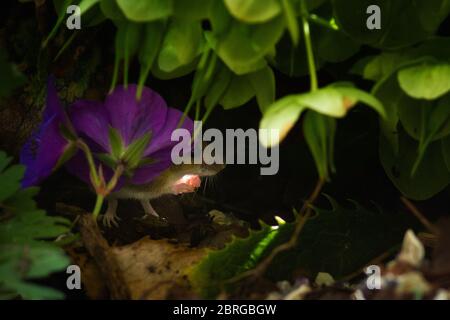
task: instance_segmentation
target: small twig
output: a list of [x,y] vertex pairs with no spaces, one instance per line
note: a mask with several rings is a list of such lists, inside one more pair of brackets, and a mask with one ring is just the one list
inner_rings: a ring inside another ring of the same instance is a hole
[[105,283],[109,290],[112,299],[129,299],[131,295],[124,279],[123,275],[116,258],[109,245],[102,235],[96,221],[90,213],[86,212],[80,208],[68,205],[58,204],[58,210],[63,210],[72,212],[75,215],[79,215],[79,225],[81,238],[85,247],[96,263],[105,281]]
[[421,213],[413,203],[404,197],[400,198],[403,203],[416,218],[433,234],[436,235],[438,234],[438,229]]
[[325,180],[319,179],[313,191],[310,196],[305,202],[302,207],[299,213],[300,217],[297,222],[296,226],[290,240],[284,243],[273,249],[269,255],[263,260],[255,268],[242,273],[226,282],[235,282],[251,276],[255,278],[262,276],[270,265],[273,260],[278,254],[282,252],[290,249],[296,246],[300,234],[305,224],[312,214],[311,206],[315,201],[319,195],[322,188],[324,184]]

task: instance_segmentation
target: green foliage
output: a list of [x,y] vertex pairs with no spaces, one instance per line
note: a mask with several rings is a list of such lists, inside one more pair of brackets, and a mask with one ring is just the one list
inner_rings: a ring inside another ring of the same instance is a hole
[[450,88],[448,84],[448,71],[450,67],[450,40],[443,38],[436,38],[425,42],[416,48],[401,51],[388,54],[382,54],[374,58],[365,66],[363,76],[377,81],[373,91],[386,107],[387,117],[381,121],[380,160],[387,174],[400,191],[410,198],[421,200],[429,198],[445,188],[450,182],[450,173],[446,165],[446,138],[450,133]]
[[261,144],[269,146],[278,144],[286,135],[298,119],[304,110],[310,109],[325,115],[337,118],[345,116],[350,108],[359,102],[362,102],[376,110],[381,116],[385,115],[384,107],[375,97],[348,84],[337,83],[318,90],[306,93],[285,96],[268,107],[261,121],[260,128],[267,129],[278,129],[280,132],[280,141],[268,141],[262,137]]
[[[414,0],[332,0],[335,17],[340,27],[353,39],[361,43],[384,49],[395,49],[417,43],[431,36],[450,12],[450,2],[447,0],[432,0],[428,1]],[[381,20],[382,28],[368,31],[366,24],[368,14],[365,12],[370,5],[378,5],[381,10]]]
[[63,294],[56,290],[35,284],[33,280],[46,277],[53,272],[62,270],[69,264],[69,260],[62,249],[55,244],[47,241],[69,231],[70,221],[63,218],[47,216],[45,212],[36,208],[36,204],[33,198],[38,192],[37,188],[20,189],[20,183],[24,170],[23,166],[15,165],[9,166],[11,160],[4,152],[0,152],[0,299],[7,299],[19,297],[26,299],[58,299],[63,298]]
[[[450,0],[256,0],[54,0],[58,21],[45,43],[54,36],[64,14],[62,9],[70,3],[79,3],[84,17],[89,17],[90,26],[106,18],[112,20],[117,27],[115,46],[116,59],[111,89],[118,83],[119,69],[123,60],[123,83],[128,84],[128,66],[136,55],[141,67],[137,97],[141,95],[143,85],[150,74],[161,79],[173,79],[193,73],[192,92],[185,109],[186,116],[195,105],[195,118],[206,120],[215,107],[220,105],[225,109],[239,108],[255,98],[262,113],[261,128],[280,129],[280,140],[272,140],[261,135],[263,145],[269,146],[279,143],[306,110],[303,131],[321,177],[328,180],[333,170],[333,149],[336,120],[323,117],[342,118],[356,103],[361,102],[375,109],[381,117],[380,159],[387,174],[403,194],[415,199],[426,199],[448,186],[448,171],[436,172],[447,167],[449,122],[448,99],[450,87],[450,39],[435,36],[440,25],[450,14]],[[316,71],[347,60],[359,52],[362,45],[371,47],[371,56],[366,56],[348,73],[358,73],[364,78],[376,82],[372,90],[373,96],[361,90],[340,84],[276,98],[275,69],[291,77],[310,75],[311,81],[317,78]],[[368,30],[366,22],[371,13],[366,11],[369,5],[378,5],[381,10],[381,29]],[[425,180],[428,167],[433,167],[436,178]]]
[[[266,273],[267,277],[276,281],[287,279],[294,273],[300,270],[307,275],[313,275],[319,272],[328,272],[336,279],[340,279],[362,267],[374,258],[401,243],[404,231],[412,225],[411,216],[389,212],[384,212],[380,209],[369,210],[352,201],[353,208],[347,208],[340,205],[332,198],[327,197],[331,205],[331,209],[314,208],[316,215],[306,222],[302,230],[296,247],[280,254],[274,259]],[[207,298],[213,298],[222,290],[231,290],[239,284],[226,281],[244,272],[253,268],[277,246],[289,240],[294,229],[295,223],[284,223],[277,226],[269,226],[262,223],[260,231],[251,231],[247,239],[235,238],[221,250],[213,250],[190,271],[189,278],[191,283],[197,291]]]

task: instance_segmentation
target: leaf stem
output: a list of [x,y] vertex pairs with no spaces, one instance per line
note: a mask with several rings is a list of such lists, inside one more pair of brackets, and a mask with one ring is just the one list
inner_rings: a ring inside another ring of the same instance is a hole
[[96,221],[101,210],[104,199],[104,196],[100,194],[97,194],[97,196],[95,206],[93,212],[93,216],[95,221]]
[[98,176],[93,156],[88,146],[80,139],[78,139],[76,143],[77,145],[84,153],[88,162],[89,167],[91,176],[93,181],[92,181],[94,186],[98,186],[100,182],[100,180]]
[[302,24],[305,42],[306,51],[310,78],[311,91],[314,91],[318,89],[318,83],[316,69],[314,56],[311,39],[309,22],[308,19],[309,15],[306,3],[306,0],[301,0],[301,10]]

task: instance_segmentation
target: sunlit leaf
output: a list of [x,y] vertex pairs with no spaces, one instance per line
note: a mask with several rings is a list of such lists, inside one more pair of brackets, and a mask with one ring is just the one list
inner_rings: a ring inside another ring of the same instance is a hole
[[229,31],[221,36],[211,32],[207,33],[207,39],[212,47],[227,66],[235,73],[240,75],[255,71],[263,68],[266,64],[265,56],[272,50],[282,34],[284,26],[284,19],[280,16],[262,24],[254,25],[247,25],[234,21],[230,27]]
[[165,72],[171,72],[180,67],[188,64],[193,61],[196,56],[200,53],[200,46],[202,39],[202,31],[200,23],[189,20],[179,19],[174,19],[169,26],[161,46],[158,58],[158,64],[160,69]]
[[335,172],[334,161],[334,143],[336,127],[336,121],[335,119],[318,113],[311,110],[306,113],[303,125],[303,130],[305,139],[316,163],[316,167],[320,177],[323,179],[329,179],[331,173]]
[[172,0],[117,0],[117,4],[122,10],[125,15],[129,20],[139,22],[146,22],[160,19],[168,17],[173,11],[173,7]]
[[335,84],[315,91],[296,95],[288,95],[278,100],[270,106],[264,114],[260,124],[260,128],[265,129],[274,129],[279,130],[280,136],[280,141],[268,141],[262,136],[261,143],[265,146],[275,145],[282,141],[289,131],[297,121],[301,113],[306,109],[310,109],[325,115],[337,118],[344,117],[348,111],[359,102],[362,102],[376,110],[381,116],[385,115],[384,107],[375,97],[365,92],[351,86]]
[[279,1],[275,0],[267,0],[263,1],[259,0],[223,0],[227,8],[234,17],[240,20],[244,21],[248,23],[259,23],[267,21],[273,18],[281,12],[281,7]]
[[428,62],[424,62],[424,63],[406,68],[399,71],[398,76],[398,80],[402,89],[410,96],[417,99],[424,99],[433,100],[447,93],[450,89],[450,63],[442,63],[436,62],[432,63]]

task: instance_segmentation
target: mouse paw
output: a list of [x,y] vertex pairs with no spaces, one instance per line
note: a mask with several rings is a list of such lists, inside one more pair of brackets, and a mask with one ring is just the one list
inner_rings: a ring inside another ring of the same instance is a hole
[[118,221],[120,221],[121,220],[116,213],[117,212],[107,211],[103,217],[103,225],[109,227],[107,228],[111,228],[113,224],[116,227],[118,227]]

